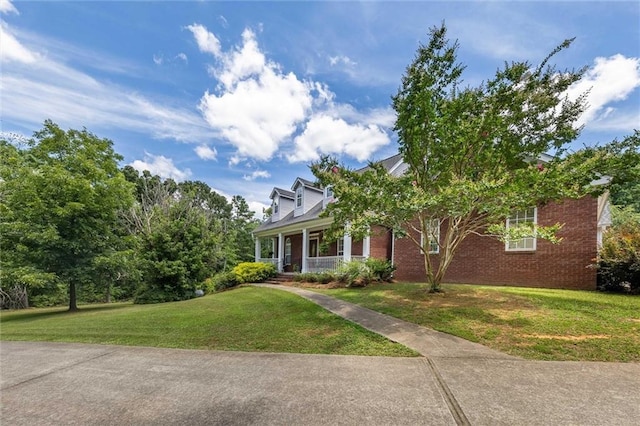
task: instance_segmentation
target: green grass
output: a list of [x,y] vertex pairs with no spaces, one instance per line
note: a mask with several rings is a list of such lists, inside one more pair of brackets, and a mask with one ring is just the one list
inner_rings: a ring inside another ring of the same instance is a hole
[[426,285],[400,283],[396,284],[377,284],[362,288],[315,290],[399,318],[467,339],[510,354],[530,359],[555,360],[574,360],[640,362],[640,297],[581,291],[462,285],[444,285],[444,293],[428,294]]
[[62,308],[33,309],[0,313],[0,335],[2,340],[73,342],[176,348],[245,351],[388,356],[418,356],[416,352],[353,324],[295,295],[276,290],[248,287],[242,287],[235,290],[181,302],[150,305],[117,304],[81,306],[79,312],[71,313]]

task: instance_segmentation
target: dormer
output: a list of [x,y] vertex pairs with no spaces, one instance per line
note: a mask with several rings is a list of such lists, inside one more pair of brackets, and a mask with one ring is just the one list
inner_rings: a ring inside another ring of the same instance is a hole
[[294,217],[300,216],[306,213],[314,206],[323,200],[324,196],[324,191],[316,186],[311,182],[301,178],[297,178],[292,187],[292,190],[294,194]]
[[335,199],[333,189],[331,186],[328,186],[324,188],[323,209],[327,207],[327,205],[335,201]]
[[272,199],[271,210],[272,208],[271,221],[276,222],[285,217],[294,210],[294,193],[290,191],[284,189],[278,188],[274,188],[271,193],[270,199]]

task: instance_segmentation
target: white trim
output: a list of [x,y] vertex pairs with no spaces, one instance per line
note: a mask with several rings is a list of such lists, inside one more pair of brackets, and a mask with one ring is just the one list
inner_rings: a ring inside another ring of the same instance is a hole
[[307,262],[308,244],[308,237],[307,228],[303,228],[302,231],[302,260],[301,271],[299,272],[306,273],[307,271]]
[[292,257],[291,248],[292,246],[291,241],[291,237],[287,237],[285,238],[284,251],[284,257],[283,266],[291,265],[292,261]]
[[[505,251],[510,252],[529,252],[537,250],[537,237],[526,237],[513,242],[507,241],[505,243]],[[512,243],[518,244],[528,240],[532,240],[532,247],[516,247],[512,248],[508,246]],[[531,208],[527,208],[527,209],[514,212],[512,215],[514,214],[518,215],[524,211],[524,223],[528,222],[527,218],[528,213]],[[537,207],[533,207],[533,222],[534,228],[538,224],[537,212]],[[507,217],[506,222],[506,227],[508,230],[511,218],[512,217]],[[519,218],[516,218],[516,223],[520,223]]]

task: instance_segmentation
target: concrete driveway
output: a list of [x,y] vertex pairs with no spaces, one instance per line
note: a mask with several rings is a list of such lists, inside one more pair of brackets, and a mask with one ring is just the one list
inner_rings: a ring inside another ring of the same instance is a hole
[[637,425],[640,418],[640,364],[534,362],[515,359],[442,357],[399,358],[226,352],[33,342],[0,342],[1,425],[138,425],[142,424],[227,425],[423,425],[460,424],[495,425],[555,424]]

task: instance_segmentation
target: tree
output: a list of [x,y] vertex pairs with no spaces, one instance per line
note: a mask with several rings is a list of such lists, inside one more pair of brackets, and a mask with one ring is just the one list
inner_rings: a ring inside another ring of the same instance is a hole
[[[246,255],[253,253],[250,233],[253,213],[249,211],[245,200],[241,197],[233,197],[231,202],[211,189],[206,183],[198,181],[175,182],[169,179],[164,180],[145,171],[140,175],[128,165],[123,170],[128,180],[136,185],[137,201],[123,216],[130,233],[138,238],[141,253],[142,283],[136,294],[135,302],[148,303],[180,300],[192,297],[196,288],[209,276],[233,266]],[[247,237],[248,233],[249,246],[245,247]]]
[[2,214],[0,226],[2,253],[12,253],[7,265],[3,255],[3,267],[8,266],[15,271],[22,270],[40,274],[40,278],[51,276],[67,284],[69,291],[69,311],[77,310],[77,287],[91,280],[94,261],[118,243],[118,236],[112,231],[116,228],[119,211],[128,207],[132,201],[132,188],[117,167],[122,157],[115,153],[110,140],[99,138],[86,130],[63,130],[48,119],[42,130],[35,132],[33,138],[27,141],[23,149],[19,149],[6,140],[0,140],[2,160],[0,187]]
[[[579,155],[567,155],[567,145],[580,134],[574,124],[585,108],[585,95],[571,101],[564,93],[584,74],[584,69],[558,71],[548,63],[552,57],[570,45],[572,40],[565,41],[537,66],[524,62],[506,63],[492,79],[476,87],[461,87],[464,66],[457,62],[458,43],[446,39],[445,24],[431,29],[429,44],[419,46],[415,59],[407,68],[398,92],[392,99],[397,116],[395,126],[402,156],[408,168],[399,176],[390,175],[380,164],[373,163],[363,171],[353,171],[339,165],[335,159],[325,157],[310,167],[322,185],[332,185],[337,202],[330,204],[325,213],[334,217],[328,236],[335,238],[348,226],[349,232],[356,238],[366,235],[373,225],[381,225],[409,238],[421,250],[430,291],[439,291],[441,282],[461,242],[471,234],[494,237],[505,240],[534,236],[556,242],[555,233],[562,225],[505,227],[505,218],[514,211],[526,209],[560,199],[580,197],[595,189],[588,186],[603,168],[594,166],[611,152],[604,150],[590,150]],[[436,243],[439,248],[437,258],[429,252]]]
[[612,204],[619,206],[632,208],[636,213],[640,213],[640,155],[636,150],[635,157],[632,153],[633,147],[640,145],[640,131],[636,130],[634,135],[629,136],[618,144],[628,149],[627,155],[620,158],[616,166],[616,172],[608,172],[608,174],[615,176],[610,189]]

